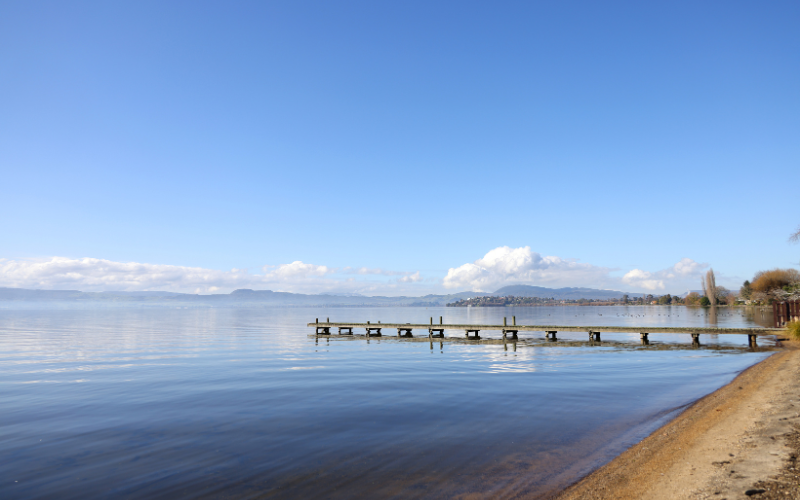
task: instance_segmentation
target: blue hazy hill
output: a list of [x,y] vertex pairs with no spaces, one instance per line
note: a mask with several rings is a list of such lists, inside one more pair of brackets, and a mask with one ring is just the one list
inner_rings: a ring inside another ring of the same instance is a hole
[[[626,292],[575,287],[553,288],[525,285],[511,285],[499,289],[492,293],[478,292],[464,292],[449,294],[431,294],[417,297],[397,296],[366,296],[355,294],[337,293],[305,294],[264,290],[239,289],[227,294],[210,294],[206,295],[159,291],[130,291],[84,292],[76,290],[47,290],[12,288],[0,288],[0,302],[62,302],[78,304],[102,303],[109,305],[184,305],[206,307],[261,306],[442,306],[454,301],[481,296],[551,297],[557,299],[605,299],[622,297]],[[630,297],[642,295],[629,293]]]

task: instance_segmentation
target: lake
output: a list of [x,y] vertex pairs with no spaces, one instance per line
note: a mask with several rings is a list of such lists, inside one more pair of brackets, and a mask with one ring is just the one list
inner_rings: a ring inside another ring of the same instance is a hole
[[[445,323],[499,323],[515,314],[518,324],[767,327],[766,319],[751,310],[668,307],[382,308],[301,308],[219,309],[60,307],[44,304],[21,304],[0,310],[0,498],[350,498],[548,497],[606,462],[665,423],[692,402],[729,382],[741,371],[771,354],[769,339],[758,339],[763,349],[749,350],[746,336],[701,336],[702,347],[693,349],[689,335],[650,334],[651,346],[640,346],[638,334],[603,333],[603,343],[590,345],[584,333],[559,333],[559,343],[545,342],[541,333],[521,332],[518,345],[407,341],[389,336],[380,338],[316,337],[306,323],[320,320],[424,323],[443,315]],[[481,332],[481,336],[500,337],[500,332]]]

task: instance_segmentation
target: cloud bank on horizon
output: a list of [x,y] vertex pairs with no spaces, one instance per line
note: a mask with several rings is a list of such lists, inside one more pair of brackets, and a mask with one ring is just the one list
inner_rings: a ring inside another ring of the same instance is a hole
[[[372,292],[389,291],[400,288],[401,284],[415,283],[422,280],[419,272],[403,272],[361,268],[347,268],[339,269],[297,261],[287,264],[263,266],[259,274],[235,268],[228,271],[173,265],[130,262],[126,263],[94,258],[79,258],[54,257],[43,259],[15,260],[0,259],[0,286],[7,287],[46,289],[77,289],[83,291],[170,291],[194,293],[228,292],[240,288],[268,289],[302,293],[341,292],[347,291]],[[378,281],[357,280],[352,277],[341,279],[346,275],[387,276],[394,278]]]
[[608,289],[631,289],[650,291],[664,291],[668,286],[672,289],[694,285],[701,273],[709,265],[699,263],[689,258],[684,258],[670,268],[655,272],[633,269],[620,278],[614,276],[615,269],[579,262],[574,259],[565,259],[554,256],[543,256],[538,253],[531,251],[530,247],[512,248],[505,246],[490,250],[483,258],[449,270],[443,281],[444,287],[450,289],[468,289],[476,291],[492,291],[509,284],[524,284],[551,287],[575,286]]
[[84,291],[142,291],[153,290],[198,293],[225,293],[238,288],[268,289],[300,293],[360,293],[366,295],[404,295],[464,291],[489,292],[510,284],[524,284],[557,288],[568,286],[651,292],[683,291],[688,287],[695,288],[700,275],[709,266],[685,257],[672,266],[659,271],[631,270],[620,276],[614,275],[620,270],[553,256],[543,256],[527,247],[513,248],[503,246],[491,250],[480,259],[449,269],[444,277],[423,277],[419,271],[398,271],[361,267],[335,268],[298,261],[279,265],[264,265],[257,274],[240,268],[227,271],[174,265],[111,261],[103,259],[55,257],[40,259],[0,260],[0,286],[42,289],[76,289]]

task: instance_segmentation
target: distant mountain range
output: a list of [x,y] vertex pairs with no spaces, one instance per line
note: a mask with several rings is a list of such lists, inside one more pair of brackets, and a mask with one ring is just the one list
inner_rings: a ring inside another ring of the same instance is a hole
[[543,287],[526,285],[511,285],[499,289],[489,295],[500,296],[537,297],[543,298],[550,297],[557,299],[601,299],[622,298],[622,296],[627,294],[631,297],[639,297],[641,293],[636,294],[628,292],[587,288],[579,288],[571,287],[555,289]]
[[[404,297],[367,296],[343,293],[310,295],[266,290],[239,289],[227,294],[216,294],[204,295],[154,291],[124,292],[83,292],[75,290],[43,290],[12,288],[0,288],[0,302],[63,302],[76,304],[103,303],[110,305],[152,306],[163,305],[210,307],[257,306],[340,306],[442,306],[458,300],[481,296],[494,296],[551,297],[557,299],[597,299],[620,298],[625,292],[587,288],[562,288],[556,289],[525,285],[512,285],[501,288],[493,293],[469,292],[441,295],[429,295],[418,297]],[[630,297],[642,295],[629,293]]]
[[264,290],[239,289],[227,294],[214,294],[204,295],[154,291],[150,292],[83,292],[76,290],[37,290],[13,288],[0,288],[0,303],[15,301],[40,302],[62,302],[74,304],[104,303],[110,305],[153,306],[162,305],[210,307],[255,306],[441,306],[453,301],[484,294],[478,294],[471,292],[443,295],[429,295],[421,297],[404,297],[364,296],[356,294],[318,294],[312,295]]

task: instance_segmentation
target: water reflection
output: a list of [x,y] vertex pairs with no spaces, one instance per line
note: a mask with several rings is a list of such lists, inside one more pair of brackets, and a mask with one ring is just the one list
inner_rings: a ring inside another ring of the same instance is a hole
[[718,323],[718,314],[717,307],[713,306],[708,309],[708,325],[711,327],[716,327]]
[[[603,335],[603,342],[588,342],[584,334],[560,334],[556,343],[537,338],[503,343],[498,331],[493,345],[443,339],[380,337],[309,337],[305,324],[315,317],[357,321],[424,323],[441,314],[446,322],[502,323],[502,317],[515,315],[520,323],[624,324],[705,325],[708,313],[671,308],[521,308],[491,311],[423,308],[206,310],[3,311],[0,321],[0,459],[0,496],[4,498],[63,497],[231,497],[336,498],[371,497],[536,496],[564,486],[636,441],[688,403],[723,384],[769,352],[750,352],[735,336],[703,337],[702,347],[689,351],[687,339],[656,335],[649,346],[640,346],[638,334]],[[758,315],[718,310],[718,326],[751,326],[759,321]]]

